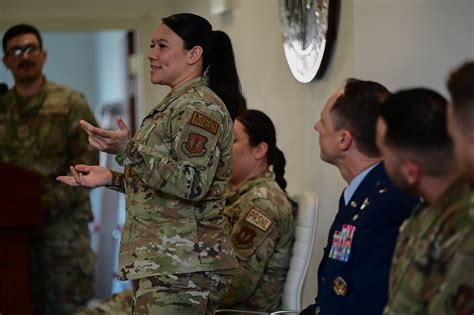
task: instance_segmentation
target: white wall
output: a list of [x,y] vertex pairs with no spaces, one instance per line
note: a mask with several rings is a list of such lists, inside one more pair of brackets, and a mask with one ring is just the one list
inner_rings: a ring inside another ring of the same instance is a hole
[[119,103],[127,100],[127,92],[128,88],[127,83],[127,33],[123,31],[103,31],[96,34],[96,42],[97,50],[96,54],[97,66],[94,70],[97,83],[97,95],[98,105],[108,104],[117,102]]
[[[474,58],[473,0],[342,0],[338,35],[330,65],[323,79],[307,84],[297,83],[292,77],[284,57],[278,17],[277,0],[232,0],[232,12],[223,16],[209,17],[208,0],[150,1],[135,1],[136,5],[122,5],[122,9],[109,3],[91,2],[81,3],[82,8],[74,16],[74,10],[58,7],[58,2],[43,0],[50,3],[50,12],[58,12],[48,19],[44,4],[40,10],[41,16],[35,17],[34,2],[21,6],[18,14],[23,17],[30,15],[32,21],[50,29],[132,28],[138,30],[142,64],[139,103],[141,117],[162,98],[169,89],[153,86],[148,81],[148,66],[145,57],[153,27],[159,24],[159,18],[178,11],[188,11],[198,13],[208,17],[216,29],[221,29],[229,33],[233,41],[243,86],[250,107],[264,110],[273,120],[277,128],[279,145],[286,155],[288,188],[290,193],[311,189],[320,195],[320,215],[313,259],[304,292],[304,304],[310,303],[316,293],[316,272],[329,227],[337,210],[337,201],[344,185],[337,169],[319,160],[318,137],[312,128],[327,98],[349,77],[379,80],[391,89],[419,85],[435,88],[445,92],[444,84],[448,70],[468,58]],[[0,28],[15,19],[13,10],[9,6],[5,13],[0,13]],[[88,19],[87,11],[92,13]],[[22,3],[28,0],[16,0]]]
[[394,90],[416,86],[427,86],[436,89],[446,96],[448,95],[445,85],[447,74],[463,60],[474,55],[474,0],[401,0],[397,1],[379,0],[359,0],[355,6],[354,15],[356,70],[358,76],[379,80]]
[[48,60],[44,68],[44,72],[49,80],[62,84],[67,85],[85,94],[90,105],[93,109],[97,104],[97,97],[98,93],[97,86],[97,77],[92,75],[97,67],[96,48],[95,34],[90,32],[75,32],[74,34],[61,32],[52,32],[44,35],[44,46],[48,53]]

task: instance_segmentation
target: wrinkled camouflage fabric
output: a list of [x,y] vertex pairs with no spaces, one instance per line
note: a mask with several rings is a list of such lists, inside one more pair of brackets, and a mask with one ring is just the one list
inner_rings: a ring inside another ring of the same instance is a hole
[[289,265],[290,253],[293,242],[295,223],[292,204],[287,195],[278,185],[272,172],[268,172],[252,179],[238,187],[227,191],[226,195],[227,199],[225,212],[233,245],[238,259],[238,269],[233,279],[229,290],[220,304],[219,308],[244,309],[258,311],[276,311],[280,306],[283,287]]
[[83,309],[75,315],[130,315],[132,310],[133,294],[133,289],[127,289],[127,290],[117,293],[106,299],[101,301],[96,305],[89,309]]
[[429,206],[423,204],[416,208],[410,218],[402,225],[396,249],[394,255],[390,278],[389,301],[383,314],[399,315],[422,314],[438,315],[445,314],[474,314],[474,198],[466,183],[462,181],[458,181],[451,186],[436,204]]
[[164,314],[171,315],[178,314],[201,315],[211,315],[215,313],[219,300],[229,287],[231,278],[234,270],[226,270],[228,271],[206,272],[171,275],[156,276],[138,279],[134,281],[136,299],[132,309],[134,315],[145,315]]
[[230,177],[233,136],[232,122],[225,106],[219,98],[207,87],[208,79],[204,77],[189,81],[179,89],[168,94],[145,118],[136,134],[116,155],[117,162],[126,168],[124,174],[113,172],[112,183],[109,188],[124,191],[126,195],[126,219],[121,240],[119,259],[119,278],[132,280],[167,275],[178,278],[180,274],[230,270],[236,269],[237,263],[225,226],[223,211],[225,203],[224,193]]
[[95,124],[95,120],[83,96],[72,89],[50,82],[45,81],[40,91],[30,99],[21,99],[11,90],[0,99],[0,161],[13,164],[42,174],[41,191],[43,218],[43,225],[33,229],[30,235],[30,275],[33,300],[38,314],[69,314],[93,296],[93,274],[95,257],[90,247],[88,224],[92,219],[88,190],[69,186],[56,181],[56,176],[68,174],[68,167],[77,163],[98,164],[99,153],[89,146],[86,133],[79,127],[79,120],[83,119]]

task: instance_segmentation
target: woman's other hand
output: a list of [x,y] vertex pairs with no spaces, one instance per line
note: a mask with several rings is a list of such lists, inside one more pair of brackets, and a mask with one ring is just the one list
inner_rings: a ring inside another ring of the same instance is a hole
[[78,164],[80,165],[70,166],[71,176],[58,176],[56,179],[59,181],[71,186],[80,186],[90,188],[94,188],[111,184],[112,178],[112,174],[110,170],[104,167],[98,166],[94,166],[84,165]]
[[112,154],[116,154],[119,150],[130,138],[130,131],[128,127],[120,116],[116,117],[116,121],[118,128],[117,130],[108,130],[93,126],[93,125],[83,120],[80,121],[80,125],[88,135],[88,139],[90,144],[95,148],[103,152]]

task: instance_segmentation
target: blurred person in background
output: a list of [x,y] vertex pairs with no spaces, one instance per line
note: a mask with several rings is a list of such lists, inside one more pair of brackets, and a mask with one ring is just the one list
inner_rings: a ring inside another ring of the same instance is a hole
[[93,220],[88,189],[76,189],[58,183],[54,178],[67,172],[69,165],[82,163],[94,164],[99,162],[99,153],[91,147],[79,123],[81,119],[96,125],[95,120],[90,108],[82,94],[70,88],[47,80],[42,70],[47,60],[47,52],[43,47],[41,35],[36,27],[26,24],[18,24],[8,29],[3,36],[3,62],[6,68],[10,70],[14,79],[14,86],[0,98],[0,162],[9,163],[41,174],[41,197],[43,217],[42,224],[31,229],[29,237],[29,251],[30,285],[35,314],[71,314],[94,296],[94,276],[95,256],[90,246],[90,238],[88,223]]

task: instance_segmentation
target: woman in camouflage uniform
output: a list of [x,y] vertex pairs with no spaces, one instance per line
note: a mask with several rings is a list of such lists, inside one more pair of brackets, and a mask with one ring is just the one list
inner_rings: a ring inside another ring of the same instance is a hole
[[226,291],[237,263],[224,226],[223,210],[225,201],[224,192],[230,177],[233,138],[232,118],[244,104],[231,43],[225,32],[213,31],[209,22],[200,16],[184,13],[164,18],[154,32],[148,56],[152,83],[170,86],[172,90],[144,119],[140,128],[132,139],[123,119],[117,118],[118,130],[108,131],[83,122],[82,126],[89,135],[89,142],[99,150],[116,155],[117,162],[125,168],[123,174],[114,172],[102,167],[79,165],[71,168],[72,175],[58,178],[68,184],[90,187],[105,186],[122,191],[126,194],[126,220],[122,237],[119,258],[119,273],[121,279],[133,280],[134,288],[133,314],[211,314],[216,310],[218,300]]
[[292,204],[285,191],[286,183],[284,176],[285,159],[283,154],[276,146],[275,128],[269,117],[260,111],[254,110],[248,110],[240,114],[235,120],[234,129],[233,161],[231,181],[232,186],[226,193],[227,200],[225,210],[225,214],[228,221],[232,243],[237,256],[239,265],[229,290],[220,304],[220,308],[233,308],[260,311],[275,311],[279,308],[284,283],[289,265],[290,252],[293,241],[294,221],[294,211]]

